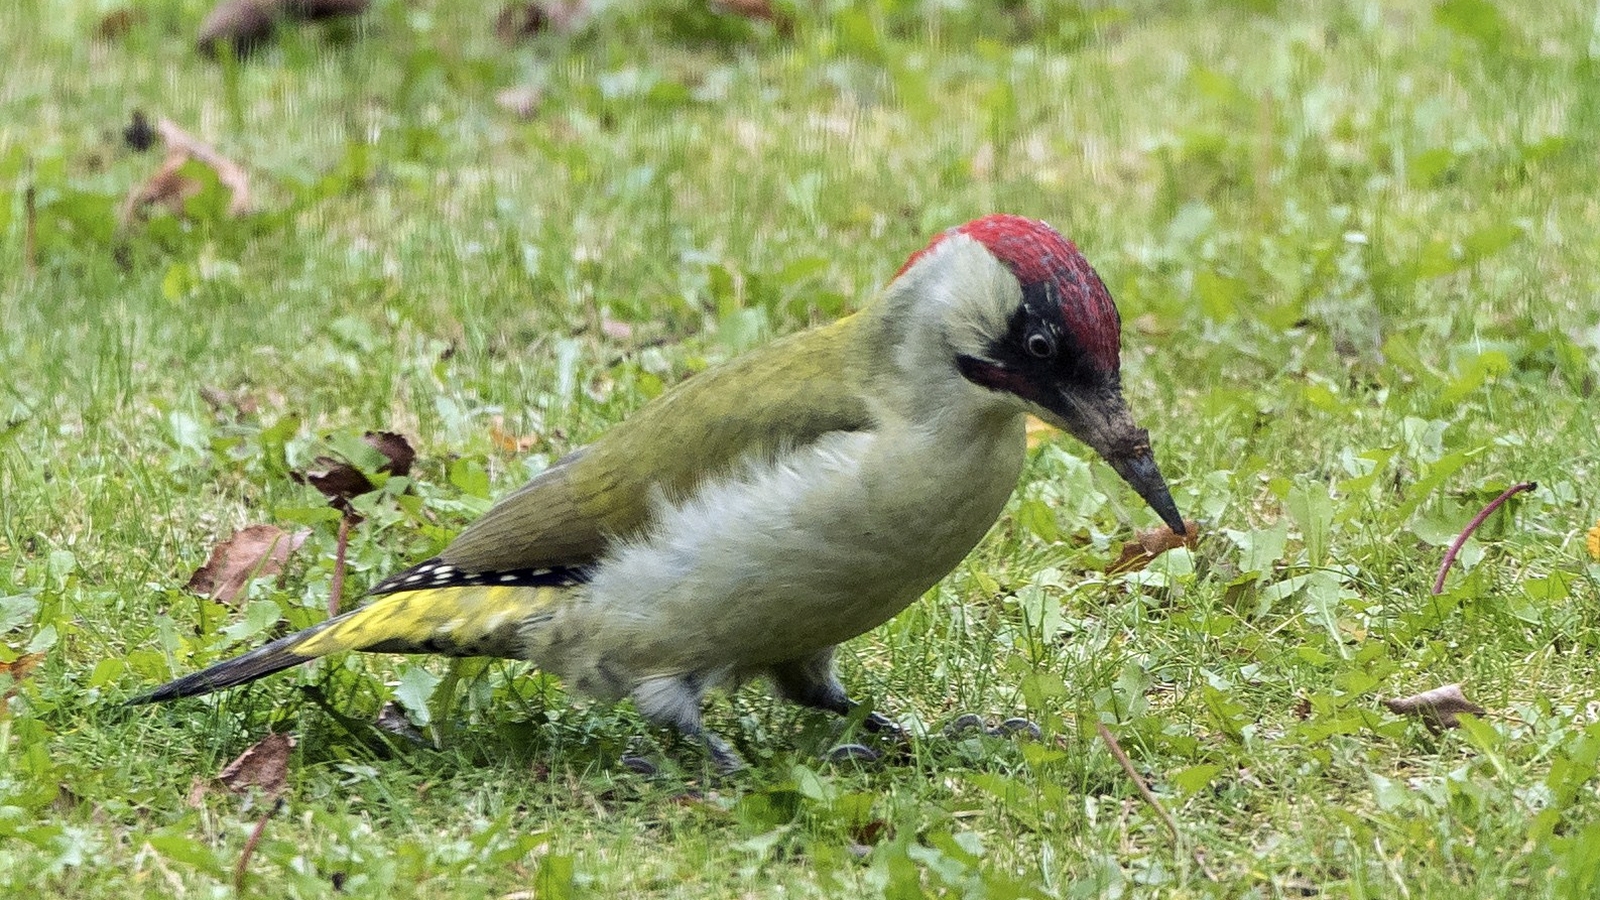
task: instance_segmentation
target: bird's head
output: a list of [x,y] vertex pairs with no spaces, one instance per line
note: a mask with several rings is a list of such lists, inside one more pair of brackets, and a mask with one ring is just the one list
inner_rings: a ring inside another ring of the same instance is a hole
[[900,351],[901,367],[953,367],[959,388],[978,402],[1010,405],[1031,413],[1078,438],[1102,456],[1178,534],[1185,526],[1153,457],[1147,430],[1137,426],[1125,405],[1120,386],[1120,316],[1105,285],[1074,244],[1045,223],[1013,215],[991,215],[945,231],[908,259],[889,290],[891,314],[914,322]]

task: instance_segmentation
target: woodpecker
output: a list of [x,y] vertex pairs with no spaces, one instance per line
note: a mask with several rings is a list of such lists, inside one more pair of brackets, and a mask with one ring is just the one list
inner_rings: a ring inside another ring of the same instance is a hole
[[[881,296],[854,315],[768,344],[678,385],[498,502],[439,554],[376,584],[367,605],[155,689],[130,703],[165,701],[239,685],[311,659],[349,650],[503,657],[530,661],[581,693],[601,699],[631,699],[645,719],[702,740],[719,767],[737,768],[738,756],[701,722],[705,692],[762,677],[788,701],[844,715],[855,707],[834,672],[835,647],[889,620],[951,571],[989,531],[1018,482],[1025,458],[1025,417],[1030,413],[1078,438],[1108,462],[1177,534],[1185,526],[1153,457],[1149,436],[1126,409],[1120,385],[1120,316],[1105,285],[1075,245],[1042,221],[992,214],[947,230],[908,258]],[[890,721],[873,713],[866,724],[886,728]]]

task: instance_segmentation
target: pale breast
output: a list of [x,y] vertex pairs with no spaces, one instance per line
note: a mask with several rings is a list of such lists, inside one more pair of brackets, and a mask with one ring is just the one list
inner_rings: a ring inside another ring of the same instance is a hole
[[731,477],[709,484],[683,503],[662,502],[654,527],[641,539],[618,547],[599,567],[581,608],[573,610],[568,633],[582,634],[588,650],[561,655],[586,659],[603,654],[612,670],[641,676],[726,667],[743,669],[792,658],[847,640],[887,620],[948,573],[987,532],[1016,484],[1024,455],[1020,418],[962,431],[910,431],[890,442],[870,432],[836,432],[772,462],[752,463]]

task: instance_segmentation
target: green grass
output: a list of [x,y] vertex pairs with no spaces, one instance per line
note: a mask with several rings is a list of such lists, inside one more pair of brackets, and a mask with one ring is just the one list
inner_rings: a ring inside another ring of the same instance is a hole
[[[64,896],[226,896],[247,837],[269,804],[212,786],[191,806],[189,790],[270,730],[297,736],[284,809],[267,822],[243,892],[259,896],[584,896],[1345,897],[1592,897],[1599,884],[1600,568],[1583,546],[1600,513],[1595,384],[1600,375],[1600,27],[1586,4],[1197,2],[795,3],[792,37],[678,0],[606,5],[583,32],[504,48],[475,4],[378,0],[362,31],[300,27],[248,63],[207,63],[190,48],[203,0],[161,0],[121,39],[89,40],[105,3],[20,0],[0,9],[0,659],[46,654],[0,707],[0,886]],[[524,665],[469,666],[452,704],[426,702],[443,663],[382,656],[336,659],[206,701],[125,710],[122,699],[324,614],[337,523],[290,471],[370,428],[404,431],[421,452],[414,476],[368,498],[350,550],[354,589],[437,549],[490,501],[684,376],[756,342],[859,307],[931,233],[993,210],[1042,216],[1076,239],[1113,289],[1124,317],[1124,384],[1185,513],[1205,521],[1206,541],[1133,576],[1103,574],[1121,542],[1155,517],[1067,438],[1039,448],[1013,504],[981,548],[934,592],[843,654],[851,688],[931,732],[962,712],[1032,718],[1043,742],[926,738],[905,765],[860,770],[817,762],[831,725],[747,690],[713,704],[708,717],[753,763],[744,774],[707,782],[697,753],[644,730],[631,709],[583,703]],[[117,227],[121,197],[159,164],[117,138],[132,108],[176,120],[249,168],[259,212],[227,220],[213,183],[177,218]],[[238,610],[193,597],[182,587],[219,537],[254,521],[314,529],[282,579],[258,579]],[[1439,737],[1380,703],[1455,680],[1489,713]],[[1522,479],[1540,483],[1479,531],[1439,597],[1428,590],[1446,543],[1499,490]],[[1218,881],[1175,844],[1094,733],[1108,723]],[[369,723],[391,698],[441,738],[438,750],[386,738]],[[499,89],[542,85],[540,113],[525,123],[493,103]],[[636,742],[682,769],[645,779],[617,764]],[[37,273],[24,271],[24,191],[37,192]],[[249,397],[246,411],[208,406],[203,387]],[[509,451],[497,434],[536,438],[529,452]]]

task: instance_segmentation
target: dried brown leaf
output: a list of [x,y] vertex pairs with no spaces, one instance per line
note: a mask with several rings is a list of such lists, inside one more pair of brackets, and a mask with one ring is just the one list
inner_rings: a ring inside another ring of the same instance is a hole
[[237,57],[243,58],[251,53],[270,38],[280,14],[276,0],[224,0],[208,12],[198,30],[196,42],[198,50],[206,56],[214,56],[223,43],[231,44]]
[[1166,526],[1136,533],[1136,540],[1124,543],[1119,558],[1107,566],[1108,574],[1117,574],[1141,570],[1147,567],[1153,560],[1166,551],[1183,546],[1195,547],[1198,540],[1198,524],[1192,520],[1185,520],[1185,533],[1179,536]]
[[[290,473],[293,480],[310,485],[329,498],[329,503],[349,516],[356,515],[349,502],[352,498],[373,491],[376,487],[359,469],[347,462],[320,455],[314,461],[314,466],[306,471]],[[415,451],[404,436],[392,432],[366,432],[362,439],[386,458],[377,470],[397,476],[405,476],[409,473],[415,459]]]
[[586,19],[588,14],[587,4],[581,0],[562,2],[558,0],[523,0],[507,4],[497,15],[494,28],[496,36],[505,44],[514,44],[544,32],[571,33],[576,31]]
[[146,207],[154,205],[165,206],[173,216],[183,216],[186,201],[202,191],[202,184],[181,172],[189,160],[188,155],[169,153],[159,168],[142,184],[135,187],[125,198],[122,210],[122,222],[129,222]]
[[875,818],[862,822],[858,822],[851,826],[850,831],[851,840],[855,843],[870,847],[876,845],[882,840],[892,836],[893,832],[891,827],[885,820]]
[[14,695],[20,682],[29,675],[47,657],[44,652],[25,654],[10,662],[0,662],[0,675],[6,675],[10,676],[10,682],[0,699],[8,699]]
[[147,15],[144,9],[134,6],[124,6],[107,12],[98,22],[93,31],[93,38],[105,41],[114,40],[121,37],[146,20]]
[[362,472],[351,464],[327,456],[317,456],[312,467],[303,472],[293,472],[290,477],[294,480],[312,486],[329,499],[330,504],[350,515],[354,513],[349,504],[349,499],[373,491],[374,485]]
[[280,573],[288,558],[305,540],[310,533],[309,529],[288,533],[272,525],[254,524],[240,530],[214,547],[207,562],[194,573],[187,584],[187,589],[224,603],[232,603],[253,577]]
[[270,796],[281,794],[286,785],[289,755],[296,742],[295,738],[287,734],[269,734],[223,768],[217,777],[230,791],[239,794],[245,793],[254,786]]
[[1420,717],[1428,728],[1435,733],[1459,726],[1458,713],[1468,713],[1478,717],[1484,715],[1487,710],[1466,698],[1459,684],[1453,683],[1404,698],[1383,700],[1384,705],[1394,714]]
[[388,462],[380,466],[379,470],[397,476],[408,476],[417,454],[405,437],[397,433],[382,431],[364,433],[364,440],[385,456]]
[[203,55],[214,56],[223,43],[231,44],[237,56],[243,58],[258,49],[270,39],[278,23],[283,20],[319,20],[361,14],[370,7],[370,0],[223,0],[206,15],[197,33],[196,46]]
[[490,427],[490,439],[496,448],[506,453],[524,453],[542,444],[542,439],[538,434],[518,435],[514,434],[504,428],[504,416],[497,415],[491,418]]
[[[251,206],[251,194],[247,176],[241,166],[224,156],[210,145],[189,134],[170,120],[164,118],[157,120],[156,131],[168,152],[161,167],[144,183],[131,190],[124,201],[121,218],[124,223],[130,222],[143,208],[156,203],[165,204],[176,216],[184,213],[184,201],[200,190],[200,185],[180,171],[192,159],[214,171],[219,181],[230,193],[227,214],[234,218],[248,212]],[[141,117],[137,114],[132,128],[137,128]]]

